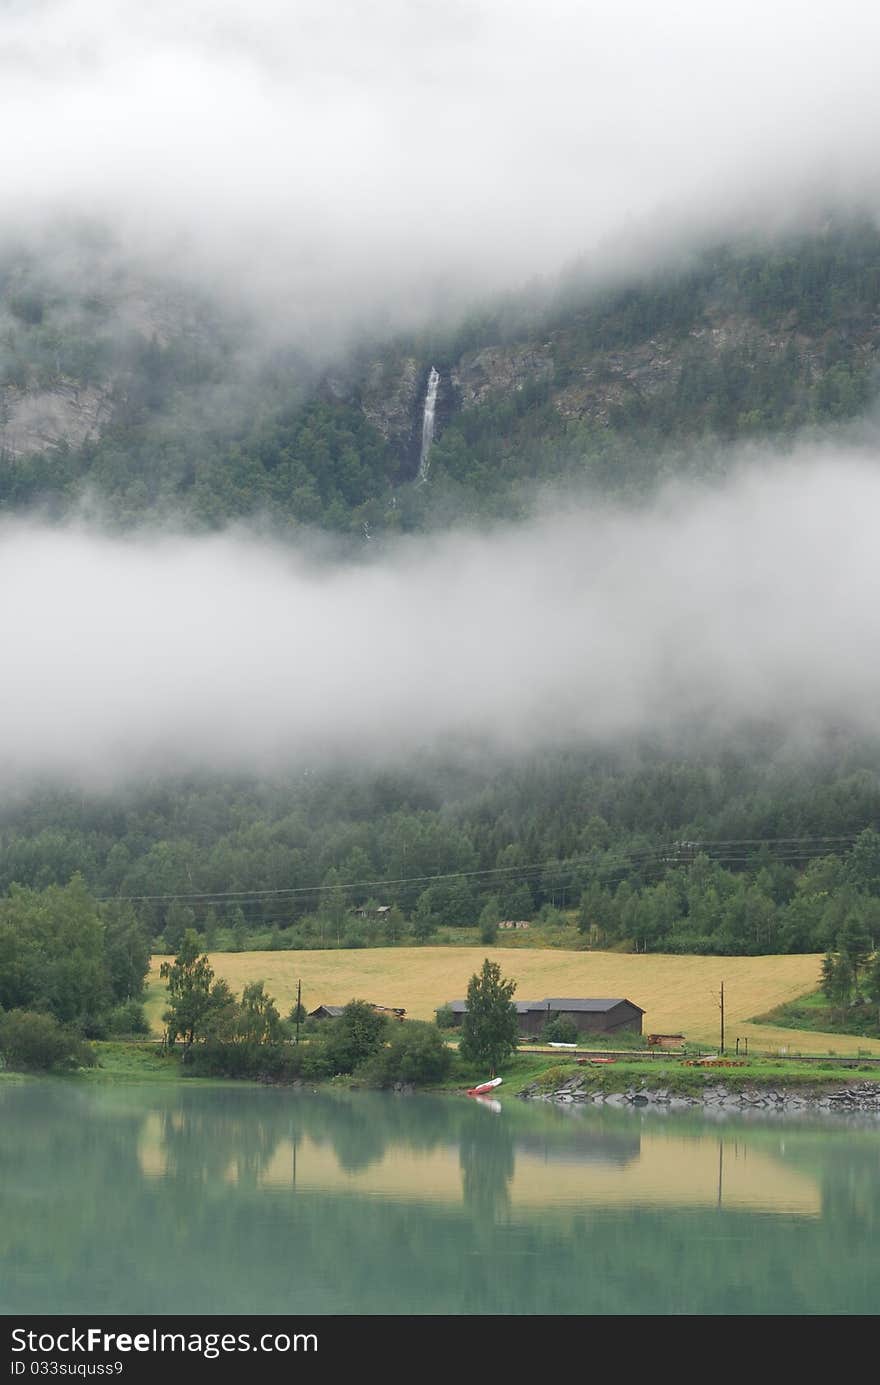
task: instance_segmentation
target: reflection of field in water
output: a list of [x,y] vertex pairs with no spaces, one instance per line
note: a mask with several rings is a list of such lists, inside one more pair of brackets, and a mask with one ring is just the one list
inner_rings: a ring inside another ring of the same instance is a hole
[[880,1269],[880,1125],[817,1116],[708,1120],[702,1112],[577,1109],[505,1100],[498,1115],[464,1098],[271,1089],[243,1084],[109,1085],[48,1080],[0,1087],[0,1313],[416,1314],[778,1314],[875,1312]]
[[[512,1214],[626,1205],[716,1206],[810,1216],[821,1213],[821,1193],[815,1178],[750,1142],[746,1134],[723,1131],[693,1137],[662,1128],[651,1131],[636,1128],[612,1134],[579,1131],[580,1141],[567,1140],[561,1148],[528,1131],[514,1134],[512,1172],[504,1179],[507,1205]],[[414,1150],[393,1144],[365,1168],[346,1169],[328,1142],[305,1134],[280,1139],[256,1173],[259,1188],[336,1193],[422,1203],[461,1204],[465,1193],[461,1151],[457,1142],[426,1150]],[[168,1174],[168,1157],[162,1145],[163,1123],[157,1115],[149,1116],[139,1146],[139,1163],[145,1175],[161,1178]],[[233,1156],[222,1174],[228,1185],[254,1181],[252,1161],[243,1170]]]

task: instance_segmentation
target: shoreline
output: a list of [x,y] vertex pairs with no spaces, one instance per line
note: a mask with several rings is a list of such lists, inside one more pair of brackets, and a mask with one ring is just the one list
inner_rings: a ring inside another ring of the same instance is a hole
[[662,1110],[705,1109],[715,1111],[761,1111],[784,1114],[800,1111],[880,1114],[880,1081],[827,1082],[814,1084],[758,1083],[754,1081],[733,1085],[715,1079],[706,1082],[702,1089],[685,1089],[674,1081],[651,1086],[629,1083],[625,1089],[616,1090],[594,1085],[583,1075],[575,1074],[550,1091],[539,1082],[531,1083],[516,1094],[520,1100],[541,1101],[557,1105],[600,1106]]
[[[765,1059],[699,1066],[670,1053],[646,1063],[642,1054],[599,1066],[556,1053],[551,1065],[549,1053],[521,1051],[502,1069],[503,1085],[497,1095],[527,1101],[542,1101],[561,1106],[600,1106],[665,1110],[703,1109],[711,1111],[840,1112],[880,1115],[880,1074],[870,1061],[857,1068],[849,1059],[830,1060],[822,1072],[814,1064]],[[281,1080],[266,1073],[245,1076],[191,1075],[177,1054],[169,1054],[150,1042],[117,1040],[95,1043],[96,1066],[53,1076],[73,1084],[85,1086],[159,1084],[169,1087],[246,1085],[298,1088],[360,1088],[366,1084],[353,1075],[319,1079],[299,1077]],[[457,1063],[445,1081],[435,1084],[392,1083],[389,1089],[404,1095],[417,1090],[430,1095],[461,1096],[486,1073],[463,1071]],[[0,1086],[30,1081],[50,1075],[8,1071],[0,1071]]]

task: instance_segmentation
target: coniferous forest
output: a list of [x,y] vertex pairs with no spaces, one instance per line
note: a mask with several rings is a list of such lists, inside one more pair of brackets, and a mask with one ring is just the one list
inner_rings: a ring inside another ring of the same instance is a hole
[[[117,532],[147,524],[201,532],[243,520],[293,544],[330,532],[339,561],[355,564],[405,535],[528,517],[546,485],[642,505],[668,479],[717,480],[756,439],[783,457],[794,439],[860,439],[870,427],[880,380],[880,233],[867,217],[780,239],[720,244],[611,286],[595,284],[580,267],[533,292],[499,298],[430,332],[364,340],[328,364],[291,347],[254,351],[259,325],[183,288],[167,292],[161,330],[125,322],[119,282],[102,274],[106,246],[85,244],[90,272],[73,289],[44,257],[8,246],[0,270],[3,310],[0,506],[7,516],[35,515],[57,524],[85,511]],[[51,778],[10,785],[0,812],[0,888],[41,892],[78,878],[96,901],[122,899],[147,945],[173,950],[193,925],[213,948],[353,946],[443,939],[511,917],[579,928],[579,945],[644,950],[763,953],[835,949],[856,936],[877,942],[880,900],[880,747],[839,730],[792,754],[782,731],[762,727],[719,747],[694,729],[673,741],[569,746],[490,759],[456,748],[370,767],[293,764],[263,776],[200,771],[93,789]],[[13,425],[20,400],[40,390],[100,399],[100,423],[87,435],[24,449]],[[453,383],[440,392],[429,485],[418,485],[414,439],[428,364]],[[552,657],[527,628],[521,634],[522,667]],[[410,380],[409,423],[398,382]]]

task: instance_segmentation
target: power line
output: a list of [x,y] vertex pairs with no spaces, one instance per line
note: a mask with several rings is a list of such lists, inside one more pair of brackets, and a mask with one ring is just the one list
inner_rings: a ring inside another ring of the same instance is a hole
[[815,850],[780,850],[772,854],[772,860],[793,864],[811,860],[828,853],[832,845],[852,844],[857,834],[848,835],[675,841],[668,846],[603,856],[597,861],[595,855],[553,859],[524,864],[459,871],[291,887],[226,891],[174,892],[151,895],[116,895],[98,897],[104,902],[115,899],[133,903],[166,903],[181,901],[200,904],[206,907],[240,907],[285,899],[292,903],[338,890],[347,894],[355,890],[368,890],[385,894],[391,887],[424,885],[453,880],[472,880],[509,877],[525,882],[591,866],[593,876],[612,875],[629,870],[648,870],[661,866],[669,868],[692,863],[693,854],[707,854],[716,864],[747,864],[756,855],[744,848],[777,846],[788,848],[814,846]]
[[[244,899],[251,900],[262,897],[293,896],[342,889],[347,890],[429,882],[460,878],[484,877],[509,873],[539,873],[552,868],[566,868],[589,864],[593,857],[557,859],[544,862],[464,871],[443,872],[427,875],[386,878],[296,887],[284,887],[256,890],[173,893],[137,896],[131,895],[102,896],[101,899],[121,899],[131,902],[158,902],[181,899],[212,901]],[[641,855],[652,859],[657,853],[651,852],[633,853],[619,859],[629,862],[640,859]]]

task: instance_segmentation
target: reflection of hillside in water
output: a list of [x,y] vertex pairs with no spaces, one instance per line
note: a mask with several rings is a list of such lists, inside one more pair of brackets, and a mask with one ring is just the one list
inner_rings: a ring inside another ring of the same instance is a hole
[[563,1127],[558,1127],[551,1132],[516,1132],[515,1137],[516,1151],[531,1159],[547,1164],[576,1162],[586,1165],[591,1164],[625,1166],[639,1157],[641,1148],[641,1130],[601,1131],[584,1127],[567,1130]]
[[[459,1100],[253,1090],[151,1089],[148,1103],[137,1089],[66,1088],[52,1088],[62,1106],[71,1108],[64,1120],[72,1126],[90,1122],[89,1105],[100,1106],[102,1138],[127,1146],[139,1176],[188,1190],[212,1185],[256,1192],[287,1189],[476,1208],[500,1216],[624,1205],[724,1206],[814,1216],[821,1211],[820,1187],[811,1170],[795,1163],[782,1140],[764,1138],[744,1125],[688,1132],[677,1123],[638,1122],[614,1112],[589,1112],[577,1121],[509,1107],[497,1115]],[[34,1100],[41,1087],[21,1087],[3,1094],[30,1111],[35,1142],[42,1127],[48,1137],[55,1122]]]
[[698,1118],[664,1121],[593,1110],[576,1119],[507,1103],[499,1116],[464,1101],[234,1088],[128,1088],[44,1082],[0,1089],[0,1312],[199,1312],[451,1312],[552,1313],[872,1311],[879,1263],[880,1151],[875,1131],[735,1123],[714,1129]]
[[165,1178],[184,1175],[190,1150],[210,1143],[212,1173],[230,1186],[307,1191],[471,1207],[484,1215],[503,1216],[615,1205],[727,1206],[814,1216],[822,1210],[819,1187],[809,1172],[797,1169],[739,1129],[688,1135],[659,1123],[652,1129],[606,1113],[592,1113],[582,1121],[549,1121],[533,1128],[518,1121],[516,1112],[496,1117],[455,1101],[396,1101],[365,1096],[353,1102],[320,1095],[292,1098],[284,1120],[246,1122],[234,1141],[214,1139],[199,1111],[150,1114],[139,1145],[140,1168],[149,1176]]

